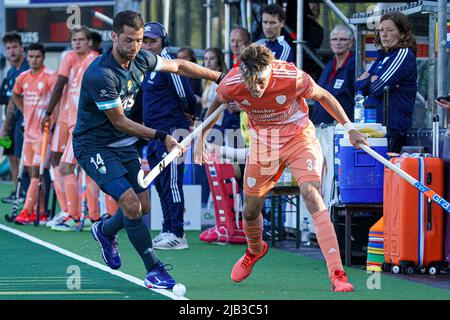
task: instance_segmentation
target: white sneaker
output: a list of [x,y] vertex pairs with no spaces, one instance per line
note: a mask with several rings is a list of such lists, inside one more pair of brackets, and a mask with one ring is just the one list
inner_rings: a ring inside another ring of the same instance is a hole
[[62,211],[55,215],[52,220],[48,221],[46,224],[47,227],[51,227],[59,224],[65,221],[69,214],[63,211]]
[[152,245],[155,246],[155,245],[163,240],[168,237],[170,233],[168,232],[160,232],[160,234],[159,234],[153,239],[152,240]]
[[63,232],[70,231],[80,231],[82,230],[81,221],[76,222],[73,218],[69,216],[69,217],[65,219],[65,221],[51,227],[51,230],[54,231],[59,231]]
[[177,237],[174,233],[169,233],[168,236],[167,236],[160,241],[153,245],[154,250],[155,249],[168,250],[178,250],[185,249],[189,248],[185,234],[184,234],[182,238]]
[[85,217],[85,219],[83,227],[83,229],[81,230],[86,231],[90,231],[90,229],[92,225],[92,221],[89,216]]

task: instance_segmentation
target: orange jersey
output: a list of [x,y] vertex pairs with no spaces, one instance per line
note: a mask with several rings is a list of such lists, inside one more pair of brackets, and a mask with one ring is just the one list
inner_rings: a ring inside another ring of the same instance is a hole
[[[79,60],[78,56],[75,51],[71,50],[71,51],[66,52],[63,56],[59,67],[58,74],[67,78],[69,78],[72,68]],[[69,81],[64,87],[62,95],[60,101],[59,106],[58,121],[61,121],[67,123],[68,114],[69,110],[68,103],[68,93]]]
[[67,101],[68,111],[67,121],[69,129],[73,129],[75,125],[77,116],[78,104],[81,86],[82,81],[84,73],[91,63],[91,62],[97,58],[98,54],[96,51],[91,50],[83,59],[77,61],[73,66],[70,72],[68,86],[68,97]]
[[20,74],[16,80],[13,91],[19,95],[23,94],[24,110],[25,139],[29,142],[38,142],[42,141],[41,122],[49,103],[52,91],[56,81],[57,76],[56,72],[46,67],[44,67],[35,74],[32,74],[31,69],[28,70]]
[[245,85],[239,68],[233,68],[221,82],[217,90],[217,94],[222,101],[227,102],[235,101],[239,106],[243,110],[248,114],[248,119],[250,130],[251,139],[256,139],[255,131],[259,139],[266,136],[272,143],[283,145],[293,137],[299,133],[307,126],[309,121],[308,114],[308,106],[303,98],[310,98],[312,93],[315,82],[308,74],[296,68],[294,64],[277,60],[272,63],[271,77],[267,88],[262,97],[258,98],[253,97],[248,90]]

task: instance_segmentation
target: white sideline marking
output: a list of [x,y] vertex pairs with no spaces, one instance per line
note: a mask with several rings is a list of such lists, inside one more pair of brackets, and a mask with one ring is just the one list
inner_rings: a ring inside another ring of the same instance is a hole
[[79,261],[87,264],[93,267],[109,273],[116,276],[155,292],[163,295],[175,300],[190,300],[185,297],[179,297],[173,294],[170,290],[164,289],[153,289],[145,287],[144,281],[139,279],[135,277],[124,273],[120,271],[114,270],[104,265],[81,256],[52,244],[41,240],[28,234],[2,224],[0,224],[0,229],[13,234],[37,244]]

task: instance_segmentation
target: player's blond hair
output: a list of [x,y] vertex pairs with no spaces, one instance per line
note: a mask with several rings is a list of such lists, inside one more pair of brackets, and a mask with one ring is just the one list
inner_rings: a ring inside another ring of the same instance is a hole
[[271,64],[274,60],[274,57],[270,49],[263,45],[252,44],[241,48],[240,63],[239,67],[242,75],[246,83],[253,84],[257,82],[261,76],[261,72],[265,71]]

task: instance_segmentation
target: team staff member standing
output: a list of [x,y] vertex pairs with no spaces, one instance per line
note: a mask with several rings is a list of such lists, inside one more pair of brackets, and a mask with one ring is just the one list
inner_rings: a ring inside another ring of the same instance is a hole
[[[6,119],[1,129],[0,137],[5,137],[9,135],[12,141],[12,146],[8,149],[4,149],[3,154],[7,156],[9,161],[11,174],[13,182],[13,190],[10,196],[2,198],[2,202],[13,202],[15,199],[15,189],[17,182],[19,161],[22,155],[23,137],[23,115],[16,106],[14,106],[12,99],[13,89],[17,76],[29,69],[29,64],[23,53],[24,49],[22,45],[21,36],[16,32],[12,32],[4,35],[2,40],[5,48],[8,60],[11,66],[6,75],[6,87],[5,89],[8,100],[6,111]],[[22,189],[25,190],[24,185],[22,183]]]
[[[45,189],[41,194],[41,199],[37,199],[39,178],[39,168],[41,161],[41,149],[43,137],[41,130],[41,121],[49,102],[51,93],[55,84],[57,76],[56,72],[44,66],[45,54],[45,49],[42,44],[36,43],[28,46],[27,58],[30,66],[30,69],[20,74],[14,86],[12,99],[14,103],[24,115],[24,154],[23,162],[24,166],[29,172],[31,180],[27,193],[24,207],[21,213],[16,217],[15,222],[18,224],[28,224],[33,222],[36,218],[34,208],[38,201],[41,201],[40,210],[45,210],[44,199]],[[47,216],[45,212],[40,212],[40,223],[47,223]],[[48,155],[44,155],[45,160]]]
[[277,4],[272,4],[264,7],[262,11],[262,24],[263,32],[266,38],[257,41],[256,44],[262,44],[269,48],[273,53],[276,59],[291,62],[295,61],[294,53],[292,49],[288,43],[281,34],[282,28],[284,27],[286,18],[286,14],[281,6]]
[[375,41],[376,45],[381,46],[380,55],[369,70],[361,75],[355,85],[357,91],[361,90],[367,98],[364,105],[365,109],[376,109],[376,122],[382,123],[384,115],[383,106],[383,97],[384,87],[389,87],[389,98],[387,127],[388,151],[399,153],[405,142],[407,131],[412,126],[412,117],[417,89],[416,42],[411,29],[411,25],[406,16],[399,12],[391,12],[382,16]]
[[91,230],[95,240],[99,241],[102,251],[102,256],[108,266],[114,269],[120,268],[121,262],[116,235],[121,229],[125,228],[130,241],[142,260],[147,272],[145,279],[145,286],[159,288],[173,288],[175,280],[168,274],[163,263],[158,259],[153,249],[150,233],[142,218],[142,214],[148,214],[150,210],[148,191],[138,185],[137,176],[140,169],[139,155],[133,145],[139,137],[146,139],[157,139],[165,144],[169,152],[176,146],[183,149],[173,137],[164,132],[146,127],[127,118],[134,103],[134,99],[147,71],[164,71],[183,75],[220,81],[224,75],[183,60],[168,60],[141,49],[144,33],[144,24],[141,16],[138,12],[127,10],[116,14],[113,20],[112,47],[106,51],[88,67],[84,75],[81,88],[76,126],[73,133],[73,146],[75,157],[82,168],[99,186],[104,192],[112,196],[118,203],[120,208],[113,217],[93,224]]
[[[147,73],[142,85],[143,97],[143,119],[145,126],[173,134],[178,129],[189,130],[189,124],[185,114],[195,114],[196,99],[187,78],[174,74],[153,71]],[[179,159],[172,162],[155,180],[155,186],[160,198],[163,216],[163,220],[161,233],[154,239],[153,244],[154,249],[187,249],[188,245],[184,230],[184,204],[183,183],[184,163]],[[164,47],[167,37],[167,33],[163,26],[157,22],[145,23],[144,32],[143,48],[166,59],[171,60],[172,58]],[[155,167],[168,153],[163,142],[154,140],[148,143],[148,162],[151,168]]]
[[[251,140],[244,176],[244,192],[243,227],[247,238],[248,248],[243,256],[234,265],[231,274],[232,281],[239,282],[250,276],[253,265],[267,253],[268,247],[262,238],[263,222],[261,211],[264,206],[266,195],[273,188],[286,166],[289,167],[299,186],[302,196],[315,224],[318,242],[325,258],[333,291],[353,291],[353,286],[349,283],[342,265],[336,235],[326,206],[321,196],[321,162],[323,158],[319,142],[315,136],[315,129],[308,117],[308,108],[304,98],[313,99],[320,102],[347,130],[351,144],[355,146],[366,142],[363,136],[354,128],[337,100],[328,92],[316,84],[309,75],[296,68],[293,64],[274,60],[272,53],[264,46],[253,44],[242,49],[240,68],[232,69],[218,87],[218,97],[209,108],[207,116],[211,114],[223,103],[234,101],[248,114]],[[195,144],[195,161],[200,164],[204,159],[204,142]],[[211,123],[202,133],[205,138],[209,130],[215,123]]]
[[[325,67],[318,81],[319,85],[331,93],[338,101],[342,106],[349,119],[353,122],[354,116],[355,74],[355,61],[354,54],[350,51],[353,41],[353,33],[346,27],[342,25],[337,25],[332,31],[330,35],[330,47],[334,54],[334,58]],[[318,125],[322,123],[329,124],[334,123],[334,119],[317,101],[314,107],[311,111],[311,120],[314,124]]]

